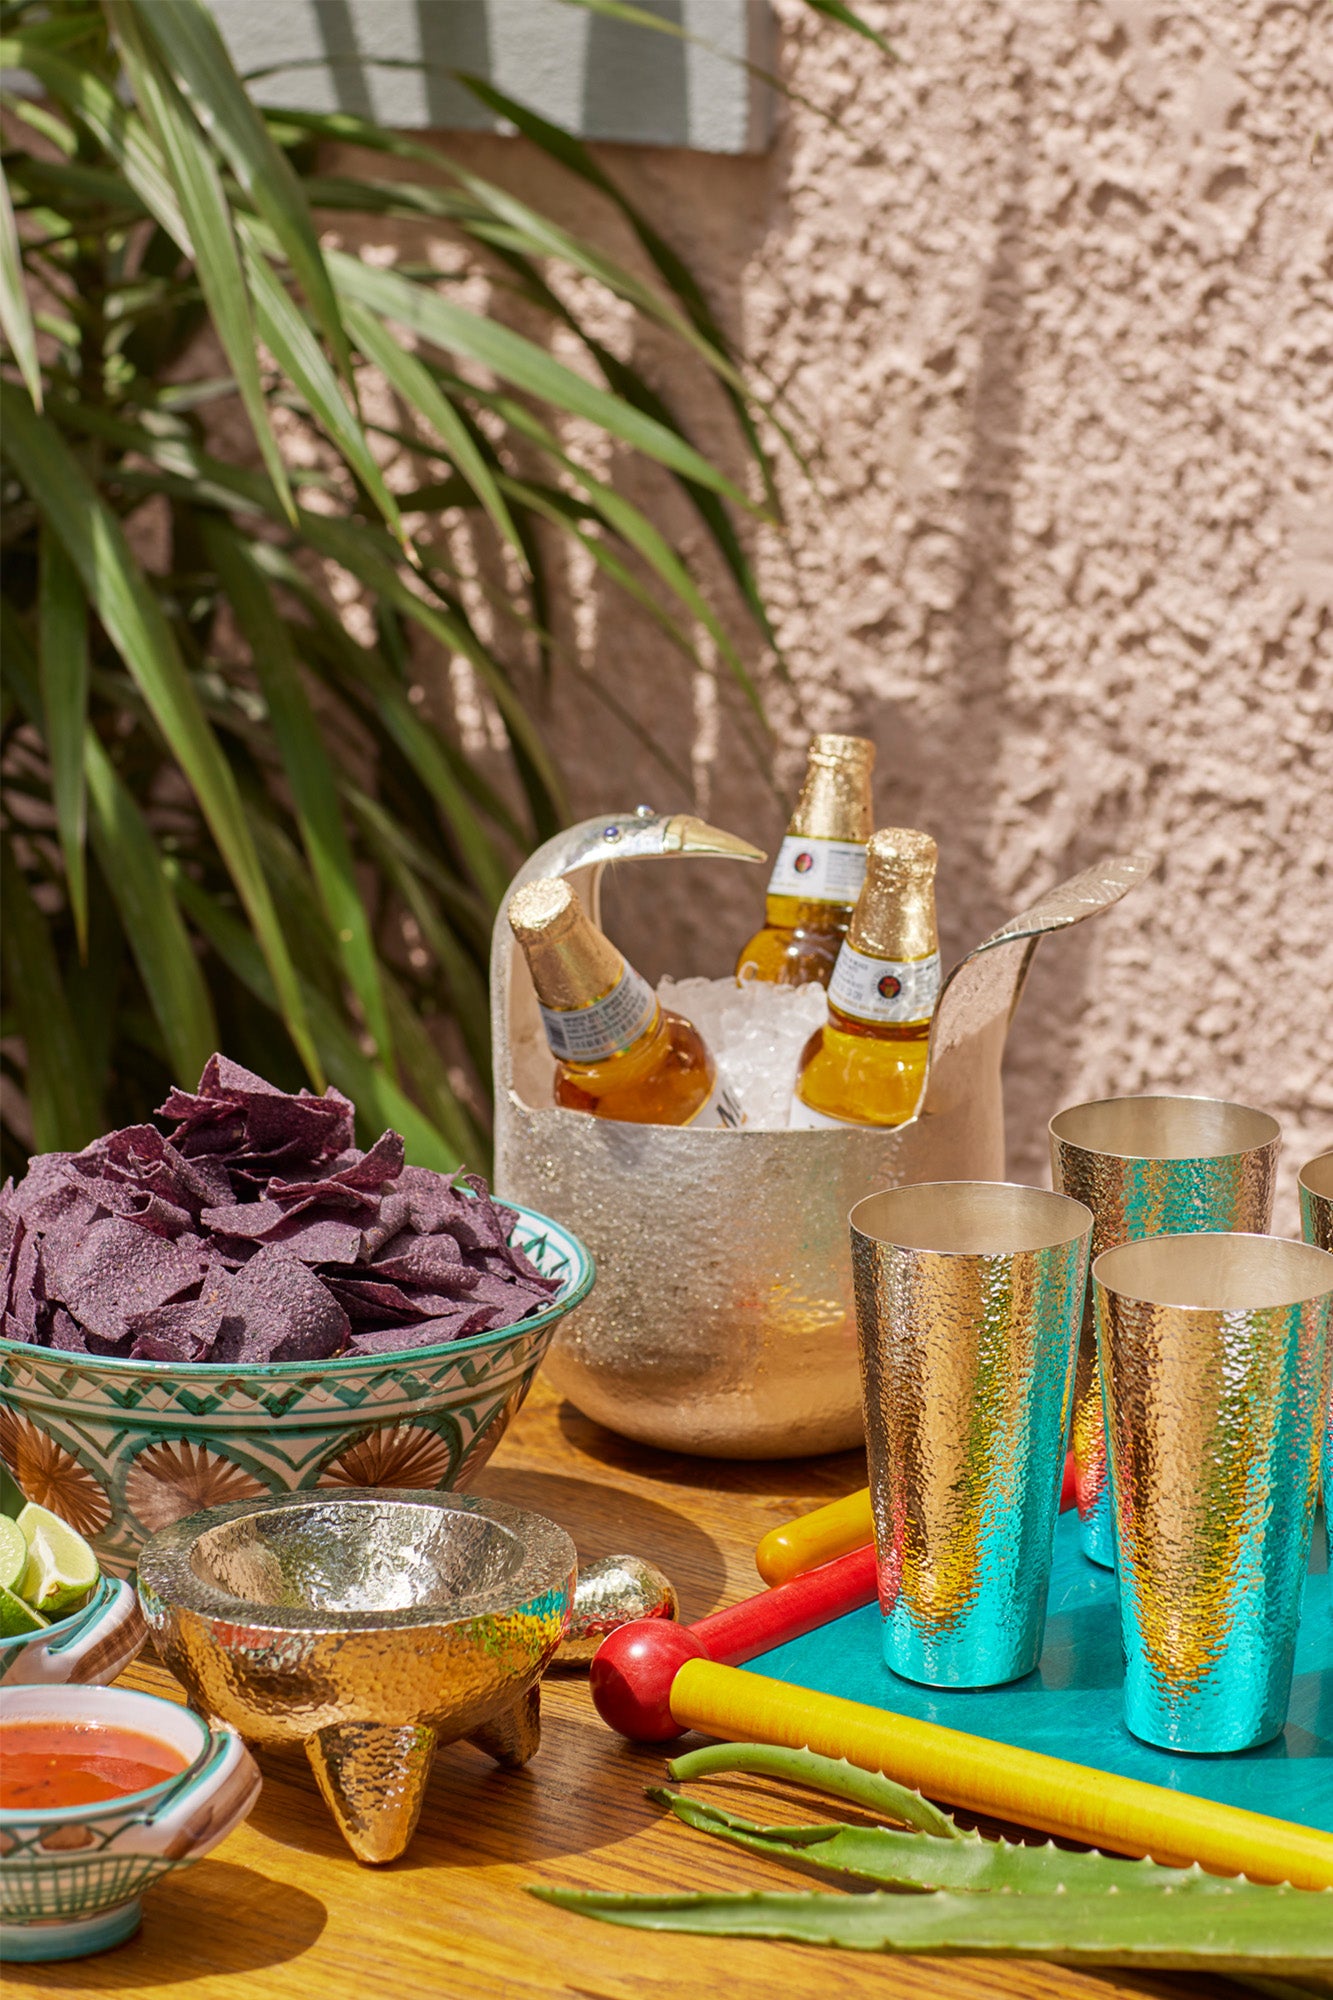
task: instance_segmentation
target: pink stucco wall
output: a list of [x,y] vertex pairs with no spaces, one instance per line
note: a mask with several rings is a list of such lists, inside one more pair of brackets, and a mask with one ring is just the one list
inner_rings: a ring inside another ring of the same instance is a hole
[[[565,579],[562,629],[587,666],[628,700],[691,782],[664,777],[643,747],[563,676],[548,719],[582,808],[685,802],[772,847],[813,727],[855,730],[877,741],[879,820],[925,825],[941,843],[940,904],[946,957],[976,940],[1041,889],[1108,850],[1147,849],[1162,857],[1159,876],[1112,915],[1042,950],[1009,1046],[1010,1171],[1044,1174],[1046,1117],[1079,1096],[1157,1087],[1236,1096],[1273,1109],[1287,1127],[1287,1173],[1275,1226],[1295,1233],[1294,1165],[1333,1142],[1333,305],[1328,251],[1333,195],[1330,39],[1320,5],[1237,0],[970,0],[875,9],[902,53],[900,66],[786,4],[782,65],[812,107],[790,106],[773,153],[757,161],[606,147],[605,160],[699,272],[758,373],[779,389],[817,451],[811,478],[783,466],[787,527],[751,538],[792,678],[747,641],[778,729],[770,759],[742,748],[735,715],[641,618],[576,574]],[[663,878],[643,871],[611,899],[619,937],[646,970],[722,971],[759,910],[761,882],[714,865],[650,906]],[[657,339],[639,336],[634,355],[692,416],[702,443],[738,462],[718,400]],[[514,141],[448,142],[548,202],[566,199]],[[656,479],[612,463],[612,472],[697,555],[702,541],[690,511]],[[568,198],[564,213],[629,256],[628,239],[592,198]]]

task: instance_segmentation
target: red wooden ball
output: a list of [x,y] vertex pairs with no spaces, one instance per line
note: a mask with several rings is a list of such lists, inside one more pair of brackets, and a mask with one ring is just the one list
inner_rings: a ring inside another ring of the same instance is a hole
[[664,1742],[683,1733],[671,1714],[669,1698],[674,1675],[687,1660],[710,1657],[702,1644],[684,1627],[670,1620],[649,1619],[630,1622],[609,1633],[594,1657],[589,1674],[594,1705],[607,1725],[634,1742]]

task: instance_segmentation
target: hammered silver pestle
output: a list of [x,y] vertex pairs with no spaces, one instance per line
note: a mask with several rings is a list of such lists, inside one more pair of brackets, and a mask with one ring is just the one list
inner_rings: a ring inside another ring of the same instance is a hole
[[653,1619],[677,1620],[679,1609],[678,1595],[670,1579],[655,1564],[634,1555],[616,1554],[580,1566],[569,1624],[551,1669],[572,1672],[587,1669],[606,1635],[623,1624]]
[[391,1862],[405,1850],[416,1826],[435,1747],[466,1738],[502,1765],[521,1766],[537,1751],[540,1737],[540,1676],[561,1643],[573,1599],[577,1556],[568,1535],[551,1521],[503,1503],[452,1493],[370,1488],[348,1493],[298,1492],[258,1505],[248,1501],[199,1513],[160,1531],[143,1550],[139,1565],[140,1600],[160,1653],[199,1707],[263,1746],[302,1744],[325,1799],[356,1858],[369,1863]]

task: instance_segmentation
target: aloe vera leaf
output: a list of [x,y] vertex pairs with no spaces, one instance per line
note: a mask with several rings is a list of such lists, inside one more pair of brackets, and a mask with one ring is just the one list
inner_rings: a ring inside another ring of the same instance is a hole
[[941,1838],[953,1840],[962,1837],[953,1820],[916,1791],[908,1789],[878,1772],[867,1771],[843,1759],[832,1759],[810,1750],[752,1743],[710,1745],[667,1761],[668,1774],[679,1783],[712,1775],[736,1773],[774,1777],[862,1805],[902,1824]]
[[534,1886],[529,1893],[558,1907],[631,1928],[826,1945],[865,1952],[1040,1958],[1070,1965],[1302,1975],[1333,1964],[1333,1893],[1274,1887],[1190,1898],[1169,1891],[1119,1895],[972,1895],[941,1892],[927,1895],[786,1893],[635,1895]]
[[894,1830],[840,1824],[766,1827],[658,1786],[648,1793],[689,1826],[775,1860],[808,1863],[855,1878],[897,1888],[982,1892],[1061,1893],[1135,1893],[1170,1890],[1175,1893],[1266,1893],[1266,1887],[1239,1878],[1212,1876],[1196,1866],[1184,1870],[1092,1852],[1068,1852],[1049,1842],[1037,1847],[984,1838],[975,1832],[960,1832],[948,1843]]

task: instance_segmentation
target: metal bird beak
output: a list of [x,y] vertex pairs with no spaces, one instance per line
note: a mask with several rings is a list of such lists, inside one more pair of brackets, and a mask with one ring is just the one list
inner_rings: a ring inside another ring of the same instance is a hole
[[725,857],[757,863],[767,859],[764,851],[730,833],[710,826],[695,816],[680,814],[670,818],[663,827],[662,850],[663,854],[682,853],[691,855]]

